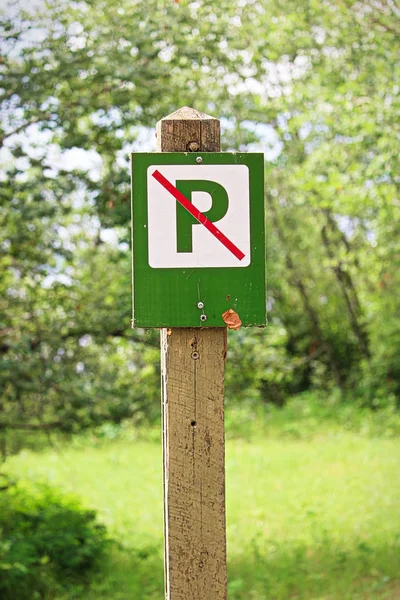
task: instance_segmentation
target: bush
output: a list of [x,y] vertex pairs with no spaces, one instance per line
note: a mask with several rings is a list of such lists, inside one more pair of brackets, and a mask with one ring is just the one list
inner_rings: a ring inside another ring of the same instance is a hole
[[63,494],[45,485],[32,486],[26,483],[20,483],[0,492],[0,596],[2,600],[26,600],[54,598],[54,590],[84,583],[86,575],[95,565],[109,543],[107,537],[105,527],[97,522],[95,512],[83,508],[77,499]]

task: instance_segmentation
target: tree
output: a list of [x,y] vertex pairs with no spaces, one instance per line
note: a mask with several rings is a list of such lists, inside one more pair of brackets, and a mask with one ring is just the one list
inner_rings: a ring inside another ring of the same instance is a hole
[[[185,103],[223,118],[225,149],[267,149],[266,179],[270,326],[263,335],[250,331],[232,338],[232,359],[228,366],[232,393],[282,402],[286,394],[315,385],[359,389],[370,403],[391,391],[400,395],[398,294],[400,249],[397,150],[399,93],[397,7],[394,1],[371,0],[309,3],[256,1],[206,3],[168,0],[143,2],[100,0],[65,4],[59,0],[31,13],[21,8],[2,14],[4,42],[0,66],[1,155],[5,168],[1,197],[1,310],[0,345],[1,427],[57,427],[71,429],[139,414],[155,415],[158,399],[157,334],[130,330],[129,191],[128,151],[138,148],[157,120]],[[243,345],[262,348],[255,372],[239,350]],[[81,157],[81,165],[67,166],[72,155]]]

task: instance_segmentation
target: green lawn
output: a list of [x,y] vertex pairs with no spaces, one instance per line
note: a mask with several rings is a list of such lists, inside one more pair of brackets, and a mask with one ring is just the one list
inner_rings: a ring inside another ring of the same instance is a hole
[[[400,598],[400,440],[372,438],[351,433],[330,435],[316,436],[309,440],[292,440],[285,437],[254,441],[228,440],[226,453],[227,481],[228,579],[230,600],[313,599]],[[87,506],[96,508],[112,534],[120,543],[82,598],[90,600],[163,600],[161,448],[157,442],[118,439],[113,441],[85,442],[37,453],[26,451],[8,461],[7,470],[17,476],[44,480],[78,494]],[[63,600],[73,600],[69,594]]]

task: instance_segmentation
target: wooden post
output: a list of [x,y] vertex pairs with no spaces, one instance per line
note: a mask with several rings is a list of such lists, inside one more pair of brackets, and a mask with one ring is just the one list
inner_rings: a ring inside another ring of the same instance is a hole
[[[226,351],[226,327],[212,328],[179,328],[161,330],[164,510],[165,545],[165,600],[227,600],[226,567],[224,404],[224,363]],[[158,151],[173,152],[220,151],[220,121],[187,106],[161,120],[157,125]]]

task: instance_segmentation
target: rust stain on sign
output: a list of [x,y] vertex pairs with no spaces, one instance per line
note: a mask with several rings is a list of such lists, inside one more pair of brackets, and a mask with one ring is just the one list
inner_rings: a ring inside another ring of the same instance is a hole
[[222,318],[225,323],[229,329],[237,330],[241,327],[242,323],[238,314],[232,309],[229,309],[222,314]]

